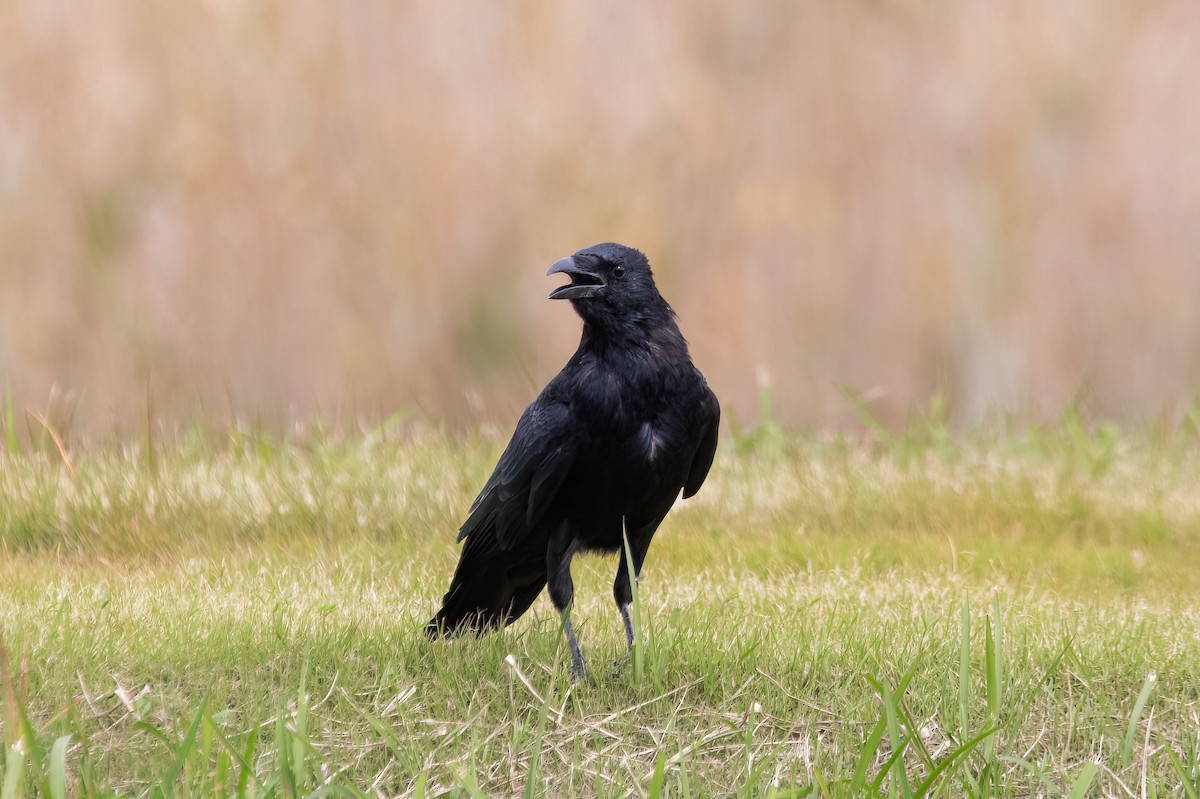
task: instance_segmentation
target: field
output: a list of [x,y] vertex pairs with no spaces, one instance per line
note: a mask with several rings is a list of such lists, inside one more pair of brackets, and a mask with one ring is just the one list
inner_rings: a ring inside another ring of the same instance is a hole
[[1200,776],[1200,547],[1200,433],[1194,425],[1130,434],[1068,414],[1051,425],[1016,428],[1003,424],[952,436],[936,417],[915,419],[903,435],[854,439],[783,433],[770,424],[726,439],[706,488],[670,515],[650,552],[639,593],[639,643],[626,663],[620,621],[610,598],[614,559],[578,558],[576,623],[592,668],[572,686],[560,626],[547,600],[501,635],[431,644],[419,633],[449,581],[456,526],[505,442],[499,434],[449,435],[399,421],[345,436],[310,430],[287,441],[240,427],[219,434],[155,432],[138,443],[58,447],[48,434],[22,447],[10,435],[0,466],[0,633],[3,645],[3,796],[336,796],[1070,796],[1196,796]]

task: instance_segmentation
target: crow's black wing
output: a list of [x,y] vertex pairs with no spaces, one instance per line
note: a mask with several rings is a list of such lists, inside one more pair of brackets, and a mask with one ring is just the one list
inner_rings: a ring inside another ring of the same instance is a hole
[[698,445],[693,455],[683,487],[683,498],[690,498],[700,489],[711,467],[717,447],[720,410],[719,402],[711,390],[705,385],[705,396],[698,407],[697,413],[702,415],[703,419],[700,429]]
[[550,399],[543,393],[522,415],[510,441],[491,475],[472,505],[467,519],[461,527],[457,540],[469,539],[471,549],[496,547],[506,549],[518,544],[547,511],[574,463],[577,447],[573,436],[578,434],[569,404]]

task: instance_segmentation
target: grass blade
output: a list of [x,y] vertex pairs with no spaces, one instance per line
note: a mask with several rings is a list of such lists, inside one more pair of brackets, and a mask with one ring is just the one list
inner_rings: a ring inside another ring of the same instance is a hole
[[246,746],[241,758],[241,770],[239,774],[236,796],[240,799],[246,799],[251,795],[249,782],[254,773],[253,760],[257,739],[258,728],[253,728],[248,735]]
[[631,655],[635,685],[641,685],[644,677],[645,663],[645,657],[638,581],[634,567],[631,548],[623,517],[622,522],[622,531],[624,547],[624,554],[628,571],[632,596],[632,604],[631,613],[634,630],[633,645]]
[[25,764],[25,758],[15,745],[6,747],[5,768],[3,784],[0,790],[0,799],[19,799],[23,794],[22,787]]
[[[896,695],[884,685],[883,701],[889,733],[895,753],[899,755],[903,753],[911,739],[911,735],[907,738],[903,737],[900,729]],[[901,795],[906,799],[912,799],[912,793],[906,770],[902,765],[898,770],[892,772],[900,787]]]
[[986,739],[990,738],[999,728],[999,725],[989,727],[942,759],[915,791],[915,795],[919,797],[927,796],[931,787],[940,775],[949,769]]
[[885,762],[871,785],[870,795],[876,795],[880,793],[880,788],[884,780],[889,774],[897,761],[901,758],[913,739],[915,733],[911,733],[904,739],[900,746],[897,746],[893,752]]
[[169,736],[148,722],[144,721],[137,721],[132,725],[133,729],[140,730],[149,734],[164,744],[169,750],[172,746],[172,742]]
[[864,742],[850,785],[850,793],[857,795],[861,792],[866,783],[867,771],[877,752],[880,743],[887,728],[887,721],[886,714],[883,714]]
[[970,609],[969,598],[964,598],[961,619],[961,629],[959,671],[959,731],[960,737],[966,737],[968,729],[968,710],[970,702],[970,659],[971,655],[970,644]]
[[481,790],[474,775],[468,772],[461,772],[456,775],[456,780],[460,788],[466,791],[469,796],[473,799],[488,799],[487,794]]
[[665,750],[660,750],[657,756],[649,788],[648,799],[658,799],[662,795],[665,778],[665,769],[666,755]]
[[1064,645],[1043,673],[1042,677],[1038,681],[1034,688],[1039,688],[1049,680],[1055,673],[1059,665],[1063,660],[1071,651],[1074,641],[1074,636],[1068,636],[1064,642]]
[[15,424],[12,394],[11,387],[6,389],[4,414],[5,434],[5,448],[6,452],[10,457],[15,456],[18,451],[19,446]]
[[875,433],[881,442],[886,444],[892,442],[893,436],[872,412],[868,408],[867,401],[862,394],[846,385],[838,385],[837,388],[839,392],[855,413],[863,425]]
[[681,749],[677,756],[678,782],[680,796],[684,799],[691,799],[692,795],[690,781],[688,774],[688,769],[684,751]]
[[1095,762],[1090,762],[1085,764],[1073,783],[1068,795],[1068,799],[1084,799],[1097,773],[1099,768]]
[[389,726],[368,711],[360,710],[360,714],[383,740],[391,751],[394,758],[399,762],[405,762],[409,759],[400,742]]
[[413,791],[413,799],[426,799],[427,795],[427,790],[428,770],[421,772],[418,776]]
[[1196,787],[1192,784],[1179,758],[1175,753],[1172,748],[1168,746],[1165,749],[1174,770],[1179,779],[1180,783],[1189,799],[1200,799],[1197,793]]
[[173,786],[182,770],[191,752],[193,743],[202,722],[206,714],[208,701],[205,697],[187,732],[176,749],[176,756],[173,763],[164,774],[160,783],[161,795],[166,796],[174,795]]
[[278,779],[285,797],[294,797],[298,795],[297,785],[294,764],[291,760],[291,749],[290,744],[291,734],[287,727],[283,713],[276,718],[275,726],[276,762],[278,770]]
[[540,707],[538,724],[530,753],[524,793],[526,799],[533,799],[535,792],[535,788],[541,763],[541,758],[543,749],[546,721],[549,714],[549,692],[547,692],[546,699],[542,702]]
[[1059,793],[1058,786],[1049,780],[1043,771],[1033,764],[1021,757],[1005,755],[1001,755],[996,760],[1012,764],[1022,769],[1040,781],[1049,791],[1046,795],[1050,796]]
[[993,722],[998,722],[1000,709],[1004,696],[1004,657],[1000,603],[998,594],[994,599],[992,625],[992,657],[989,664],[989,698],[994,700],[994,707]]
[[[996,614],[985,622],[985,690],[987,699],[988,717],[989,723],[993,730],[999,728],[1000,712],[1002,697],[1002,663],[998,602],[997,598]],[[994,763],[994,741],[988,738],[984,747],[984,757],[987,762]]]
[[49,792],[51,799],[66,799],[66,754],[70,743],[71,735],[66,735],[58,738],[51,747],[49,766]]
[[1156,673],[1151,671],[1145,681],[1134,706],[1124,740],[1122,748],[1122,762],[1125,767],[1131,765],[1135,734],[1145,708],[1153,690],[1156,679]]

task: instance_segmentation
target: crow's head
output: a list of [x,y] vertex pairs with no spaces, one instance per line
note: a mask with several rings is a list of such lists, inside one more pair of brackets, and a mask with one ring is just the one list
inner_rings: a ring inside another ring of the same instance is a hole
[[668,307],[656,288],[647,257],[638,250],[615,243],[602,243],[581,250],[569,257],[557,261],[548,271],[548,275],[560,273],[567,275],[571,282],[551,292],[549,299],[569,299],[579,314],[587,321],[603,319],[611,321],[640,319],[671,313]]

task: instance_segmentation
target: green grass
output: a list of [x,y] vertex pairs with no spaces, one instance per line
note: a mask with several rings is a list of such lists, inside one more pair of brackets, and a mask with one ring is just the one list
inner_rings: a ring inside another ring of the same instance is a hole
[[899,437],[879,430],[869,442],[794,436],[774,428],[735,432],[698,497],[677,506],[652,545],[636,600],[640,624],[635,663],[609,666],[625,655],[623,629],[610,595],[616,557],[577,559],[574,619],[592,671],[572,686],[560,623],[547,600],[499,636],[430,643],[418,629],[435,608],[456,560],[455,528],[505,442],[488,436],[457,438],[386,426],[347,440],[325,435],[289,442],[238,429],[224,436],[149,434],[139,446],[76,447],[67,463],[53,440],[23,449],[10,439],[0,460],[0,672],[4,697],[1,796],[47,796],[396,796],[1196,796],[1200,778],[1200,450],[1192,429],[1132,437],[1069,414],[1048,427],[949,435],[937,414],[921,416]]

